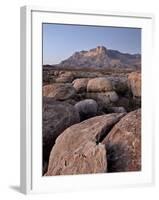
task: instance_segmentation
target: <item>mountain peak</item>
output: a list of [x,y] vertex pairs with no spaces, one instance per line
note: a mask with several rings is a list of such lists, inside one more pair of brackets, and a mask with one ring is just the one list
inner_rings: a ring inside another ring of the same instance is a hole
[[96,50],[99,54],[102,53],[106,53],[107,51],[106,47],[102,46],[98,46],[97,45]]
[[97,46],[97,47],[89,50],[88,52],[96,52],[97,54],[106,53],[107,51],[106,47],[102,46]]
[[93,57],[102,55],[106,55],[107,51],[106,47],[102,46],[98,46],[95,48],[91,49],[87,51],[83,51],[79,52],[81,53],[86,57]]
[[59,65],[65,67],[92,67],[98,68],[119,67],[140,67],[141,63],[141,57],[139,56],[134,55],[125,53],[122,53],[116,50],[110,50],[103,46],[98,46],[95,48],[93,48],[87,51],[83,50],[75,53],[67,59],[61,62]]

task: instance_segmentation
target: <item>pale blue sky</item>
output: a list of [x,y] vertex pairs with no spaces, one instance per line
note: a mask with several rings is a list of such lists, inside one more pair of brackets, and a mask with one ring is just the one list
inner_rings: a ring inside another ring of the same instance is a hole
[[129,53],[133,54],[137,53],[141,53],[141,29],[133,28],[108,27],[94,26],[71,25],[53,24],[43,24],[43,64],[57,64],[63,60],[71,56],[74,52],[84,50],[88,50],[96,47],[102,45],[109,49],[112,49],[120,51],[124,53]]

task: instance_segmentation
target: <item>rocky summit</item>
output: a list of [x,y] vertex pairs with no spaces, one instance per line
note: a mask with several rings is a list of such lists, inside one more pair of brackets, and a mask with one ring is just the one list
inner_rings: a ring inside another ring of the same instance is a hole
[[102,68],[100,69],[109,68],[118,68],[116,67],[123,68],[140,68],[141,64],[141,55],[139,54],[133,54],[123,53],[119,51],[110,49],[105,48],[107,47],[102,46],[98,46],[95,48],[91,49],[87,51],[82,51],[76,52],[71,56],[67,59],[58,64],[58,66],[63,67],[68,67],[81,68],[85,67],[92,68]]

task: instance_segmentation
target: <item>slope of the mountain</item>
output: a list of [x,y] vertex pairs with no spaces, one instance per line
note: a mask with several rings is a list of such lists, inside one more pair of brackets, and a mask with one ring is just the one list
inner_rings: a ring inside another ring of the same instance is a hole
[[108,68],[115,67],[134,68],[140,68],[141,64],[141,55],[139,54],[134,54],[122,53],[116,50],[112,50],[108,49],[103,46],[98,46],[98,47],[91,49],[88,51],[84,51],[76,52],[71,56],[67,59],[63,61],[58,65],[61,67],[68,67],[81,68],[85,67],[98,68]]

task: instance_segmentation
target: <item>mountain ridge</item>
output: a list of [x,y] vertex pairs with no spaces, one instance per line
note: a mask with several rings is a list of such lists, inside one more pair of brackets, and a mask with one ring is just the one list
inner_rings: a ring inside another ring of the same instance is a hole
[[69,57],[69,58],[62,61],[58,64],[55,66],[66,67],[81,68],[85,67],[92,68],[113,68],[117,67],[122,68],[137,68],[137,69],[141,68],[141,54],[137,54],[123,53],[117,50],[109,49],[103,46],[98,46],[95,48],[93,48],[87,51],[85,50],[80,51],[76,52]]

